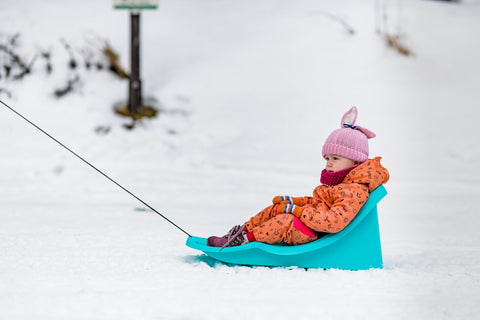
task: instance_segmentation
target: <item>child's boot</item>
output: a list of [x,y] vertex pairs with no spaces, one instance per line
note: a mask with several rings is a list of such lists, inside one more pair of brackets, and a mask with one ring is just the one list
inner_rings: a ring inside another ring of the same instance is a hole
[[246,241],[243,235],[245,233],[244,229],[244,225],[236,225],[225,235],[221,237],[212,236],[207,239],[207,246],[219,247],[234,246],[240,245],[249,241]]

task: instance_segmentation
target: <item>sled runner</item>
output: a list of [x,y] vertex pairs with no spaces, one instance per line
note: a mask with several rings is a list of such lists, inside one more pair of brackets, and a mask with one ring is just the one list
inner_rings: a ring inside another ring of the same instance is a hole
[[373,268],[382,268],[383,264],[378,221],[377,204],[387,193],[385,186],[381,185],[370,194],[369,198],[352,222],[340,232],[326,235],[319,239],[310,243],[294,246],[271,245],[259,242],[254,242],[234,247],[227,247],[222,250],[220,248],[207,246],[207,239],[193,236],[187,239],[186,245],[194,249],[200,250],[212,258],[226,263],[255,266],[295,266],[305,268],[333,268],[349,270],[363,270]]

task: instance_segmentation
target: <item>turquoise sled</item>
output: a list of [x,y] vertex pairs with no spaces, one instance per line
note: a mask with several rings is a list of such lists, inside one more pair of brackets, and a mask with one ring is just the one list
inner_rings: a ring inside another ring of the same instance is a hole
[[220,248],[207,246],[207,238],[189,237],[186,242],[186,246],[202,251],[209,256],[217,260],[230,264],[254,266],[288,267],[293,266],[304,268],[322,268],[327,269],[332,268],[348,270],[364,270],[372,268],[382,268],[383,264],[378,221],[377,204],[388,193],[382,184],[371,193],[368,200],[351,223],[340,232],[333,234],[328,234],[313,242],[306,244],[294,246],[270,245],[258,242],[253,242],[235,247],[227,247],[222,250]]

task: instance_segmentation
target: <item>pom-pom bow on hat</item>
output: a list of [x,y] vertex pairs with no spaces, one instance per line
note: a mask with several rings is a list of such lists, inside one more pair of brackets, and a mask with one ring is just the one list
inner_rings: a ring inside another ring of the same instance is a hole
[[358,115],[358,111],[356,107],[352,107],[348,112],[343,115],[341,122],[341,128],[334,131],[330,134],[325,143],[322,150],[322,156],[324,157],[328,154],[332,154],[342,156],[356,161],[362,163],[368,160],[369,153],[368,140],[377,136],[371,131],[355,124]]

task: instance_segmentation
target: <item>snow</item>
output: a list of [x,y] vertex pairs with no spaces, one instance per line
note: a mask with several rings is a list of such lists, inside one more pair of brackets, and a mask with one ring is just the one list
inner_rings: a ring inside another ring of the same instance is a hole
[[[253,0],[161,1],[158,10],[141,12],[142,78],[145,96],[156,98],[165,112],[130,131],[122,127],[130,122],[113,114],[112,107],[127,96],[127,83],[106,72],[79,70],[83,82],[75,92],[57,100],[53,95],[54,89],[64,85],[68,77],[67,56],[60,38],[79,48],[106,39],[120,54],[122,65],[129,65],[129,12],[114,10],[110,1],[3,1],[0,5],[0,40],[19,31],[23,54],[31,57],[37,48],[52,50],[55,71],[48,77],[38,62],[32,75],[17,83],[0,78],[0,87],[10,89],[11,98],[0,92],[0,98],[193,235],[219,235],[262,209],[277,194],[308,195],[317,184],[322,166],[321,147],[328,134],[338,126],[341,116],[354,104],[360,109],[358,123],[378,133],[371,143],[371,155],[381,155],[392,176],[386,187],[390,194],[378,205],[385,269],[353,271],[227,266],[185,246],[187,236],[9,111],[0,106],[0,166],[0,319],[314,319],[470,319],[480,312],[476,297],[480,294],[480,242],[478,209],[480,152],[477,129],[480,40],[476,32],[480,26],[480,2],[474,0],[452,3],[437,1],[386,1],[390,32],[400,32],[414,56],[405,57],[388,48],[375,32],[374,1]],[[352,36],[331,14],[341,18],[356,31]],[[110,127],[108,134],[96,133],[98,127]]]

